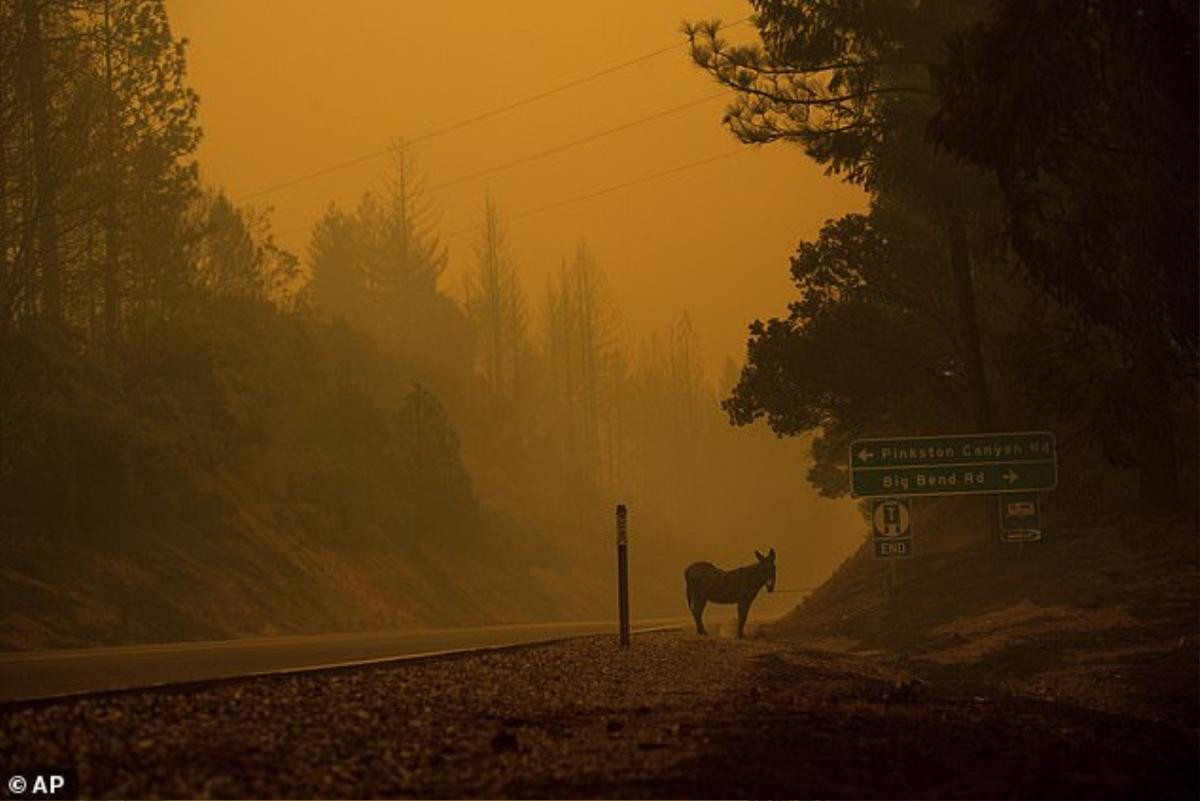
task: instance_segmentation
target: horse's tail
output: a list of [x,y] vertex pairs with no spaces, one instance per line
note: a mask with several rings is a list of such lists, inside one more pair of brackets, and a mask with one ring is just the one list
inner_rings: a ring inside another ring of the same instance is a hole
[[690,611],[694,611],[696,604],[704,599],[704,593],[702,589],[705,585],[703,580],[705,567],[716,569],[708,563],[699,562],[689,565],[684,572],[687,604]]

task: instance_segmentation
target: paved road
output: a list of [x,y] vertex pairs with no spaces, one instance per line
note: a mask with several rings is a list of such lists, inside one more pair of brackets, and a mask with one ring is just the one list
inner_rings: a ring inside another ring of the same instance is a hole
[[[134,688],[275,672],[291,671],[421,657],[482,648],[499,647],[616,631],[613,621],[594,622],[505,625],[499,626],[280,637],[14,653],[0,655],[0,703],[107,690]],[[634,631],[684,624],[680,617],[634,621]]]

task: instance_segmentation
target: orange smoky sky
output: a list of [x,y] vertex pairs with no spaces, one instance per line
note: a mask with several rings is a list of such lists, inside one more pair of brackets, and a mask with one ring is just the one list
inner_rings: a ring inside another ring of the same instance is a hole
[[[187,37],[190,81],[201,97],[203,179],[258,209],[269,207],[276,236],[284,246],[306,259],[311,225],[331,203],[351,208],[366,189],[378,188],[389,159],[379,156],[264,194],[259,191],[367,155],[409,138],[440,213],[440,228],[450,256],[445,287],[456,296],[474,257],[472,243],[489,192],[507,219],[512,251],[536,316],[548,277],[584,237],[605,272],[630,340],[689,312],[699,333],[713,378],[728,355],[741,363],[749,321],[783,312],[790,296],[787,260],[799,240],[813,236],[825,220],[865,206],[863,193],[830,178],[793,144],[752,147],[739,144],[720,123],[728,97],[715,98],[571,148],[481,177],[461,178],[714,95],[721,89],[690,61],[679,27],[685,19],[743,20],[752,10],[741,0],[623,0],[612,2],[429,0],[171,0],[170,9],[176,34]],[[671,45],[679,47],[532,103],[427,139],[426,134]],[[531,211],[737,150],[736,155],[544,211]],[[754,36],[753,27],[742,22],[727,33],[734,42]]]

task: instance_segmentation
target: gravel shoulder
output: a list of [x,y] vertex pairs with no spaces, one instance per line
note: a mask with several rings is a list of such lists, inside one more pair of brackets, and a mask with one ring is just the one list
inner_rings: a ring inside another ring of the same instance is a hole
[[5,770],[34,765],[75,766],[85,797],[692,797],[1196,798],[1198,787],[1196,737],[1171,725],[997,693],[969,694],[923,681],[880,659],[812,649],[797,641],[704,639],[677,631],[638,635],[628,651],[617,648],[614,637],[598,637],[405,665],[250,680],[200,688],[148,691],[0,709],[0,752]]

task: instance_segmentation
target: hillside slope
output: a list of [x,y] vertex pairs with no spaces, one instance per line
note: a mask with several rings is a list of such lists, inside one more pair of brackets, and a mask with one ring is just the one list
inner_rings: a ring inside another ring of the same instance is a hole
[[364,531],[351,548],[281,525],[267,514],[238,503],[221,528],[202,536],[151,537],[131,549],[95,544],[63,554],[46,542],[9,541],[0,571],[0,649],[37,649],[184,640],[474,624],[553,619],[596,619],[609,613],[597,579],[591,580],[565,563],[555,564],[543,545],[517,536],[478,544],[467,558],[435,543],[404,544],[380,530]]
[[812,647],[863,654],[904,667],[914,675],[958,683],[967,691],[976,684],[996,686],[1017,695],[1064,701],[1084,707],[1172,722],[1195,732],[1197,724],[1200,592],[1195,520],[1146,518],[1131,514],[1060,514],[1049,520],[1044,541],[1021,546],[992,542],[988,516],[995,502],[949,498],[924,501],[916,506],[916,557],[893,565],[874,559],[869,541],[801,605],[770,629],[773,636],[802,639]]
[[481,501],[463,465],[452,419],[418,373],[347,328],[284,314],[263,303],[212,302],[159,324],[150,335],[100,357],[79,354],[74,342],[53,332],[17,330],[0,338],[0,648],[26,649],[530,620],[594,619],[608,611],[607,570],[598,578],[582,571],[591,555],[560,545],[566,538],[516,522]]

